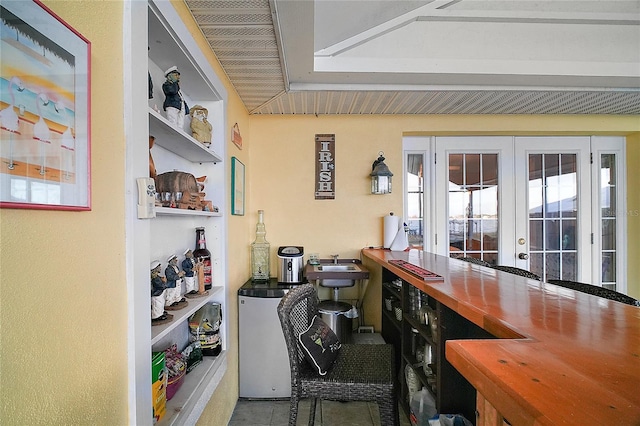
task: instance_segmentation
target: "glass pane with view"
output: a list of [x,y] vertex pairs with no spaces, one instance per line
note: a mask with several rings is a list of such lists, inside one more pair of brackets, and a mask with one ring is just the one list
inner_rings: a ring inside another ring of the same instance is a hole
[[529,207],[530,271],[546,279],[559,279],[575,281],[577,274],[577,251],[576,236],[578,199],[577,176],[577,158],[575,154],[529,154]]
[[449,256],[454,257],[471,257],[483,260],[491,264],[496,264],[498,257],[498,232],[499,228],[498,201],[498,154],[450,154],[448,160],[449,181],[448,200],[449,214],[448,218],[449,240]]
[[617,231],[616,212],[617,208],[616,197],[616,178],[617,174],[616,165],[616,154],[602,154],[600,158],[600,200],[602,239],[601,248],[602,286],[612,290],[616,290],[616,248],[617,244],[616,237]]
[[406,190],[407,198],[407,210],[408,240],[410,247],[422,249],[424,238],[424,207],[423,203],[424,195],[423,162],[423,154],[407,154],[407,186]]

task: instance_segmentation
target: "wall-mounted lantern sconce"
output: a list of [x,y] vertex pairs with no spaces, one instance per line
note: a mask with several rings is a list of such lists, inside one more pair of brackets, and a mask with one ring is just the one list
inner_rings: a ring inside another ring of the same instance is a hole
[[385,158],[384,153],[380,150],[378,159],[373,162],[371,175],[371,194],[384,194],[391,193],[392,178],[393,174],[384,162]]

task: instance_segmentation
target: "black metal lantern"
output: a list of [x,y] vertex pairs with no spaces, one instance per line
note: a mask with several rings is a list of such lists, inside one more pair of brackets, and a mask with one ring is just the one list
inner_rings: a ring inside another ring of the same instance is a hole
[[380,150],[378,159],[373,162],[371,175],[371,194],[384,194],[391,193],[392,186],[392,178],[393,174],[384,162],[385,158],[384,153]]

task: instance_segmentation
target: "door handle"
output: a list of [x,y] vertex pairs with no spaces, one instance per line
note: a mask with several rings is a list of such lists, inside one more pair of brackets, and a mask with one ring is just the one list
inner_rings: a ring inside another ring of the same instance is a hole
[[522,260],[527,260],[529,259],[529,255],[526,253],[519,253],[518,256],[519,259]]

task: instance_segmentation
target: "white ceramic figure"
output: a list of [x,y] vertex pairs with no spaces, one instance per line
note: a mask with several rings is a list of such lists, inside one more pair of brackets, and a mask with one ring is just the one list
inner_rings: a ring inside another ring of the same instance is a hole
[[191,121],[190,126],[192,131],[192,135],[194,138],[208,147],[211,143],[212,137],[212,125],[208,121],[208,110],[202,106],[198,105],[194,105],[190,110]]

